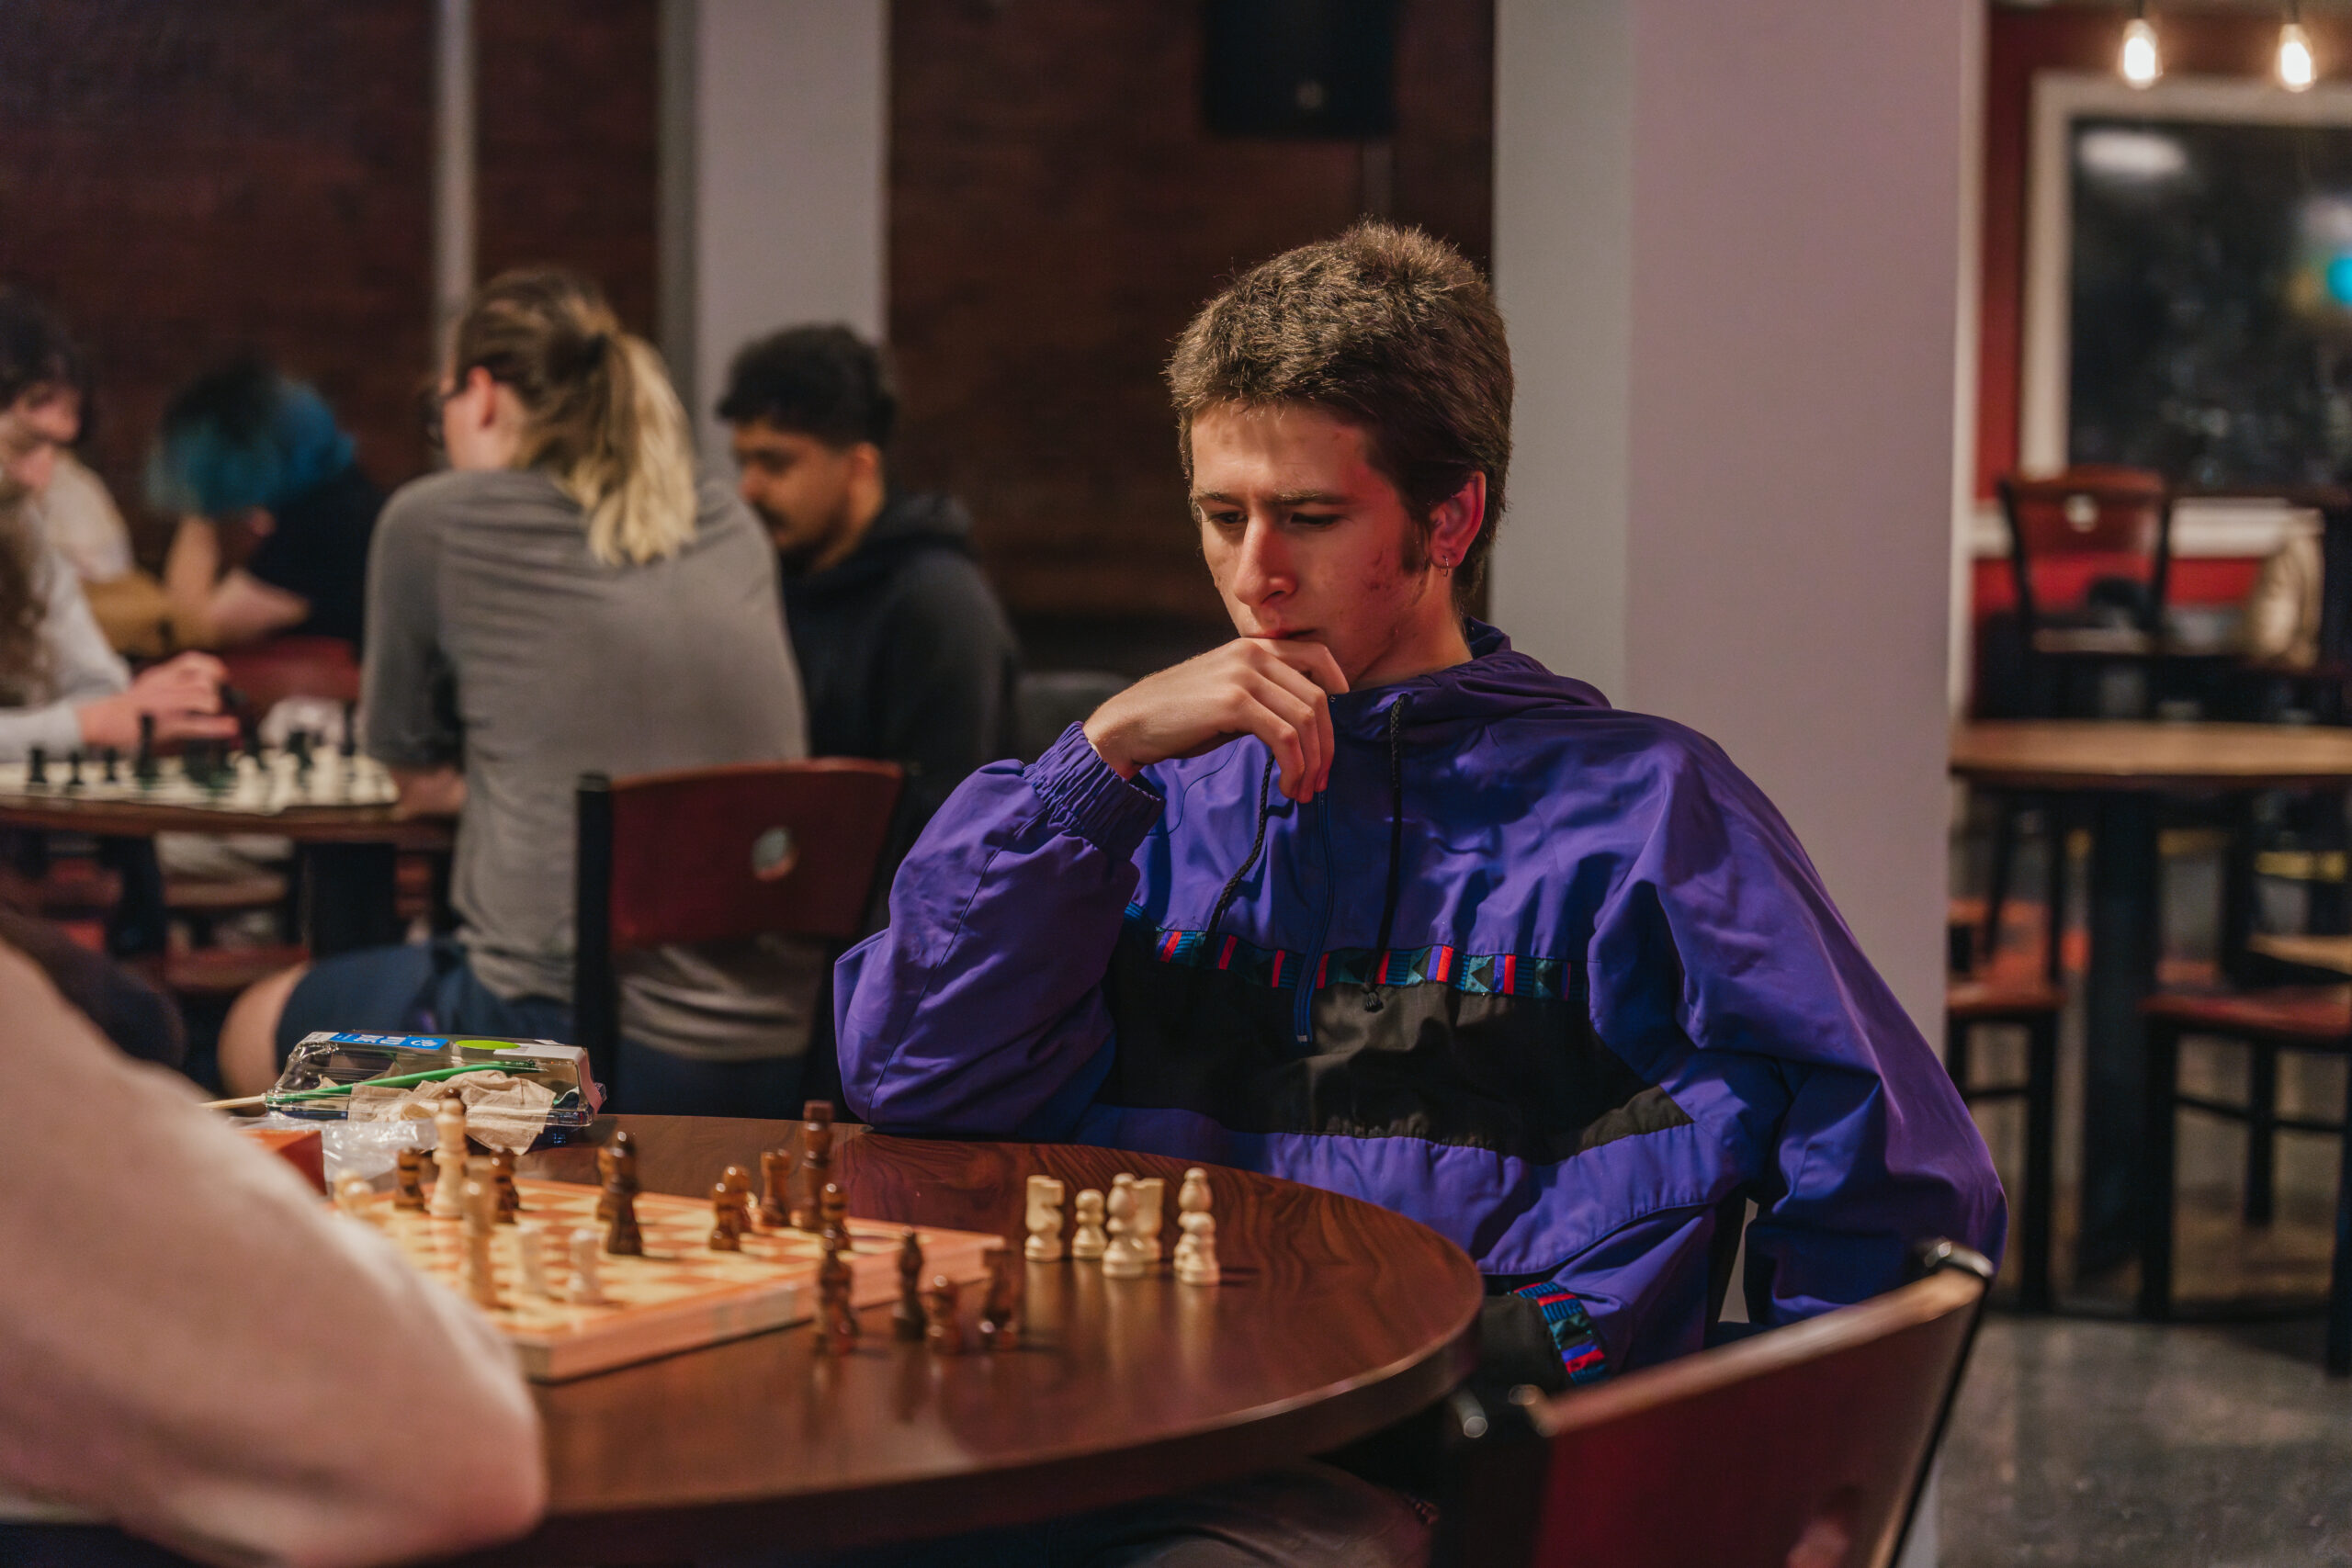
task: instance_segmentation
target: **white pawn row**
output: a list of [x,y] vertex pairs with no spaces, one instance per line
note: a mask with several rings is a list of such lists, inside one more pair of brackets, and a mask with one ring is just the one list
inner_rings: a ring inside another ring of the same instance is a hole
[[[1075,1201],[1075,1227],[1066,1251],[1078,1261],[1100,1261],[1107,1278],[1141,1278],[1159,1264],[1164,1204],[1164,1179],[1138,1179],[1124,1171],[1116,1176],[1109,1195],[1092,1188],[1078,1192]],[[1204,1169],[1188,1169],[1179,1194],[1181,1236],[1175,1250],[1174,1273],[1181,1282],[1197,1285],[1216,1284],[1221,1275],[1216,1257],[1212,1199]],[[1024,1257],[1033,1262],[1058,1261],[1064,1255],[1062,1206],[1067,1190],[1061,1179],[1035,1175],[1027,1180]]]

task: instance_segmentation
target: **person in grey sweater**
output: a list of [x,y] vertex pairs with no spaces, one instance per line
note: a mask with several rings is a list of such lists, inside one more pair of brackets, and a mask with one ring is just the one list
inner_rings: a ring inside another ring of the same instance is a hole
[[[371,549],[363,684],[367,750],[392,769],[405,810],[459,818],[452,899],[461,925],[455,942],[361,951],[265,981],[238,1001],[221,1032],[222,1077],[239,1093],[266,1088],[303,1032],[325,1030],[570,1037],[577,778],[588,771],[616,775],[796,759],[807,754],[800,689],[761,530],[721,485],[695,483],[683,412],[650,346],[624,332],[591,285],[560,273],[512,274],[485,287],[460,324],[439,419],[454,470],[404,486],[381,516]],[[811,942],[763,939],[657,948],[623,960],[619,1077],[629,1111],[778,1116],[795,1110],[823,953]]]

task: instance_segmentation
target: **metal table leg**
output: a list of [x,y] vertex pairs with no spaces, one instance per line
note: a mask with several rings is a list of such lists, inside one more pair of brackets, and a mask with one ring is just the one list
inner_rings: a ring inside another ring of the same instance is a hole
[[2086,991],[2086,1061],[2078,1269],[2089,1273],[2127,1261],[2136,1250],[2142,1120],[2143,1028],[2138,1007],[2154,987],[2160,939],[2160,876],[2154,798],[2145,793],[2116,793],[2098,796],[2095,810],[2088,905],[2090,951]]

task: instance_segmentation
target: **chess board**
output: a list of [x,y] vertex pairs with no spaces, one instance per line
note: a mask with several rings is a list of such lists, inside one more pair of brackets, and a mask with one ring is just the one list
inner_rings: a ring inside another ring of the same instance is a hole
[[[813,1234],[756,1226],[738,1253],[713,1252],[707,1245],[714,1216],[708,1201],[640,1192],[634,1206],[645,1245],[643,1257],[599,1257],[599,1284],[609,1303],[590,1305],[528,1297],[522,1292],[517,1250],[526,1234],[520,1225],[494,1227],[492,1247],[501,1304],[484,1312],[510,1340],[526,1378],[557,1382],[808,1320],[814,1315],[820,1250]],[[419,1268],[457,1289],[463,1222],[398,1209],[390,1192],[369,1193],[356,1213],[379,1228]],[[862,1307],[898,1299],[898,1257],[906,1227],[851,1219],[853,1304]],[[519,1220],[542,1222],[559,1237],[582,1225],[604,1232],[594,1215],[600,1190],[585,1185],[518,1178]],[[1005,1238],[978,1233],[919,1229],[926,1277],[943,1273],[960,1284],[987,1278],[983,1254]],[[560,1291],[568,1280],[569,1262],[549,1262],[549,1283]]]
[[91,754],[81,758],[78,784],[70,754],[44,758],[44,783],[32,783],[30,761],[0,762],[0,796],[21,800],[119,802],[267,816],[303,807],[389,806],[397,800],[397,789],[384,766],[365,755],[345,758],[324,747],[315,752],[307,770],[291,750],[266,749],[260,757],[240,750],[229,765],[189,772],[187,757],[157,758],[153,780],[140,782],[129,754],[118,758],[114,781],[105,779],[105,762]]

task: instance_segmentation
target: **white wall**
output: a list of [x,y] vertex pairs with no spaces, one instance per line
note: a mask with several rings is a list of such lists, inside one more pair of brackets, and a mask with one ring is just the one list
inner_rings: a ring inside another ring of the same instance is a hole
[[886,329],[887,0],[669,0],[664,17],[664,342],[691,400],[707,455],[722,457],[725,441],[709,412],[723,386],[727,361],[746,338],[800,321],[843,321],[878,340]]
[[1502,0],[1498,10],[1497,278],[1521,379],[1510,508],[1497,543],[1495,614],[1516,640],[1566,672],[1594,677],[1622,705],[1668,715],[1714,736],[1794,824],[1865,948],[1931,1039],[1941,1016],[1945,865],[1948,638],[1964,172],[1980,18],[1975,0],[1809,0],[1798,6],[1735,0]]

